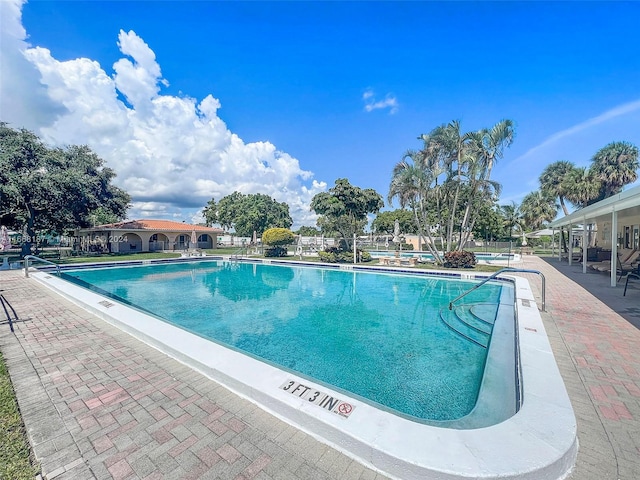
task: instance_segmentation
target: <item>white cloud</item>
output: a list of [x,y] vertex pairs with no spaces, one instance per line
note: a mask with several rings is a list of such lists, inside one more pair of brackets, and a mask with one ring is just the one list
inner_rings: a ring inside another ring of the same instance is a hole
[[28,127],[52,145],[87,144],[118,173],[116,183],[133,195],[133,207],[128,217],[197,219],[199,210],[213,197],[217,200],[235,191],[266,194],[289,205],[295,228],[304,225],[315,225],[316,216],[309,211],[310,199],[317,193],[327,189],[326,183],[313,180],[313,173],[302,169],[299,161],[267,141],[246,143],[229,129],[217,113],[221,106],[221,102],[210,94],[200,101],[186,96],[162,95],[162,87],[169,84],[163,79],[154,51],[133,31],[120,31],[117,43],[123,55],[113,66],[110,74],[97,62],[86,58],[64,61],[56,60],[47,48],[28,45],[21,21],[21,0],[0,0],[2,73],[0,84],[1,118],[15,128]]
[[21,22],[21,0],[0,0],[0,120],[12,123],[14,127],[21,127],[34,128],[38,125],[50,122],[58,115],[64,113],[64,108],[49,98],[45,87],[39,81],[37,69],[23,54],[30,45],[26,42],[27,34]]
[[395,96],[388,92],[383,100],[376,100],[375,92],[371,89],[367,89],[363,94],[362,98],[365,104],[365,112],[371,112],[380,109],[389,109],[389,113],[393,114],[397,113],[399,109],[399,105],[397,100]]

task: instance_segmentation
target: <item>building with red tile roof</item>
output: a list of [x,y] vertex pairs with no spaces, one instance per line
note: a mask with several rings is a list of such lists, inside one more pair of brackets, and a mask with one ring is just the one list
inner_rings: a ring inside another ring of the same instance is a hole
[[80,248],[83,250],[127,253],[134,252],[169,251],[193,249],[197,248],[206,249],[217,248],[217,237],[224,233],[222,229],[166,220],[140,219],[142,220],[128,220],[79,230]]

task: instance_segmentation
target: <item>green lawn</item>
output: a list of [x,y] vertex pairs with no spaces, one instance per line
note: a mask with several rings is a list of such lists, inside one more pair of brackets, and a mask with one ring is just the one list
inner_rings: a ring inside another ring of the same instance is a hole
[[0,356],[0,479],[22,480],[27,479],[32,480],[38,471],[31,463],[30,449],[25,436],[25,431],[22,421],[13,389],[2,354]]

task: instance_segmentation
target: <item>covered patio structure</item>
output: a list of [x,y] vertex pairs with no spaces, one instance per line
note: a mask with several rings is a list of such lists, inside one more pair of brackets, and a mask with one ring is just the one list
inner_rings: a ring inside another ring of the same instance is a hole
[[78,230],[79,246],[82,250],[117,253],[171,251],[193,249],[210,249],[217,248],[217,237],[223,233],[221,229],[166,220],[131,220]]
[[[580,227],[582,240],[582,256],[581,260],[583,273],[587,273],[587,264],[590,252],[596,250],[610,252],[610,286],[615,287],[617,283],[618,255],[618,248],[633,249],[640,249],[640,186],[628,190],[576,211],[551,223],[548,228],[562,232],[566,229],[569,233],[569,245],[573,245],[575,236],[574,228]],[[571,253],[567,258],[570,265],[573,261]],[[557,259],[561,260],[561,251]]]

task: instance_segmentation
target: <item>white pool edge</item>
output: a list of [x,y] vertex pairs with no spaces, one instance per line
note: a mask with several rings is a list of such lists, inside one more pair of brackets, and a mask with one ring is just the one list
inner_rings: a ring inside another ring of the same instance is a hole
[[[112,301],[85,289],[43,272],[33,272],[33,278],[102,319],[200,372],[281,419],[385,475],[403,480],[493,478],[510,479],[552,480],[566,478],[574,465],[578,449],[576,420],[530,287],[525,279],[514,277],[517,299],[518,326],[523,389],[523,406],[516,415],[496,425],[472,430],[459,430],[425,425],[397,416],[345,395],[206,340],[134,309]],[[346,401],[356,406],[350,416],[345,418],[283,391],[280,386],[292,379]]]

